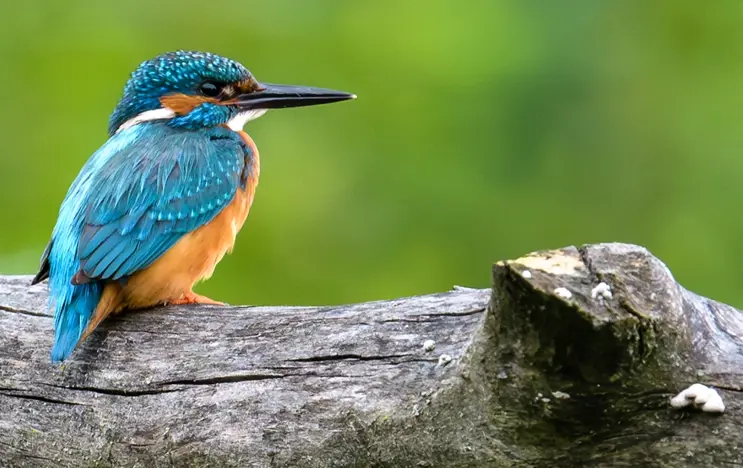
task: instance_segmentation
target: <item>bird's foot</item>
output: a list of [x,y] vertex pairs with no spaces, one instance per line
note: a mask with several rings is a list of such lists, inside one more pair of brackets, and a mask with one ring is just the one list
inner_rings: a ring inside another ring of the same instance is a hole
[[193,292],[189,292],[184,294],[181,298],[169,302],[169,304],[174,305],[197,304],[219,305],[221,306],[226,305],[222,302],[213,300],[205,296],[197,294]]

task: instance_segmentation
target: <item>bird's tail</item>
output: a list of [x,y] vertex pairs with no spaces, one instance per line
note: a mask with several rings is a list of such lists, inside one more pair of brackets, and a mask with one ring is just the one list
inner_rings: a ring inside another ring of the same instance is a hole
[[55,312],[54,317],[55,338],[51,353],[52,362],[60,362],[67,358],[74,350],[86,329],[100,301],[103,291],[103,285],[98,282],[93,282],[87,284],[79,285],[65,284],[63,293],[58,295],[54,305]]

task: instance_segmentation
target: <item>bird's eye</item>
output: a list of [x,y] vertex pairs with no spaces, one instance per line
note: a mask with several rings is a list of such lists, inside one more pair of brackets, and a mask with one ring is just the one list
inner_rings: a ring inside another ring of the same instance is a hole
[[200,92],[204,95],[210,97],[217,97],[220,93],[220,87],[215,84],[211,82],[204,82],[200,87]]

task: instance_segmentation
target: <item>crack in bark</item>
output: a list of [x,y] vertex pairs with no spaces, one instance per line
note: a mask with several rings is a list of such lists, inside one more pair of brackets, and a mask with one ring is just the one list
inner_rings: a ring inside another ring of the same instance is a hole
[[469,316],[484,313],[487,308],[483,307],[474,310],[462,312],[443,312],[434,314],[430,314],[412,315],[412,317],[452,317]]
[[[189,388],[162,388],[162,387],[181,385],[186,386],[198,386],[266,380],[271,380],[299,376],[334,377],[349,377],[341,374],[322,375],[314,373],[289,373],[285,374],[245,374],[221,376],[199,379],[179,379],[153,383],[161,388],[137,389],[127,389],[105,388],[86,386],[66,386],[42,383],[42,385],[66,390],[83,391],[112,396],[134,397],[154,395],[184,391]],[[1,388],[0,394],[12,397],[25,398],[46,402],[73,405],[90,406],[83,403],[79,403],[36,396],[8,393],[4,391],[23,391],[18,389],[8,388]]]
[[620,296],[617,301],[621,309],[639,320],[643,323],[647,321],[648,317],[634,310],[630,303],[625,299]]
[[603,281],[603,276],[599,273],[593,268],[592,261],[588,253],[588,246],[582,246],[577,248],[580,258],[586,269],[590,277],[595,280]]
[[[410,315],[410,318],[398,318],[377,320],[373,323],[431,323],[436,322],[438,317],[459,317],[475,315],[483,313],[487,310],[483,307],[475,310],[463,312],[446,312],[431,314]],[[359,322],[363,325],[372,325],[372,323],[366,322]]]
[[[74,402],[72,401],[62,400],[46,397],[35,395],[31,395],[11,392],[5,391],[0,391],[0,395],[4,395],[4,396],[22,399],[32,400],[49,403],[58,404],[68,405],[73,406],[90,406],[83,403]],[[3,389],[8,390],[22,391],[23,390],[17,389]]]
[[712,382],[711,387],[718,389],[720,389],[733,392],[742,393],[743,393],[743,389],[739,387],[736,387],[724,385],[717,385],[713,383]]
[[159,444],[157,442],[141,443],[136,443],[130,442],[126,444],[131,447],[140,448],[154,446]]
[[120,333],[146,334],[158,336],[190,336],[187,334],[172,332],[161,332],[156,330],[136,329],[117,328],[115,329],[111,329],[106,331],[114,331]]
[[0,310],[3,311],[24,315],[31,316],[49,318],[52,316],[47,314],[31,311],[25,310],[3,305],[0,305]]
[[166,381],[157,383],[161,386],[170,385],[211,385],[225,383],[231,383],[253,381],[278,379],[300,375],[302,374],[240,374],[238,375],[231,375],[200,379],[187,379]]
[[[214,385],[218,384],[277,379],[301,375],[304,374],[241,374],[199,379],[184,379],[172,380],[154,383],[159,387],[173,386],[178,385],[193,386]],[[161,388],[139,389],[124,389],[75,386],[65,386],[50,384],[43,384],[45,385],[62,389],[78,391],[86,391],[100,394],[116,396],[134,397],[163,394],[188,390],[185,388]]]
[[312,362],[335,361],[353,360],[364,361],[384,360],[411,356],[407,354],[399,354],[375,356],[365,356],[354,354],[340,354],[338,355],[313,356],[306,358],[300,358],[288,359],[285,361],[294,362]]
[[437,321],[432,319],[426,318],[422,318],[423,316],[417,316],[421,318],[411,319],[405,319],[401,318],[395,319],[384,319],[373,322],[374,323],[368,322],[359,322],[359,325],[370,326],[375,324],[398,323],[433,323]]
[[157,389],[135,390],[131,390],[108,388],[102,388],[83,386],[66,386],[51,384],[43,384],[45,385],[62,389],[78,391],[85,391],[100,394],[116,396],[133,397],[152,395],[182,391],[184,389]]

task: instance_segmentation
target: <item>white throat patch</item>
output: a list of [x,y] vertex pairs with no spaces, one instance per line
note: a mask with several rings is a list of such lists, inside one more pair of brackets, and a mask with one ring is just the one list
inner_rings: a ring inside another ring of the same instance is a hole
[[[126,121],[117,129],[116,133],[141,123],[149,121],[169,119],[176,116],[175,112],[169,108],[161,108],[147,111],[146,111]],[[227,122],[227,126],[234,131],[242,131],[247,122],[259,118],[268,111],[265,109],[258,109],[241,112]]]
[[267,112],[267,109],[255,109],[257,110],[252,110],[241,112],[230,120],[227,124],[230,129],[234,131],[242,131],[247,122],[259,118]]
[[152,110],[146,111],[126,121],[117,129],[116,133],[133,126],[146,121],[169,119],[175,117],[175,112],[168,108],[161,108]]

